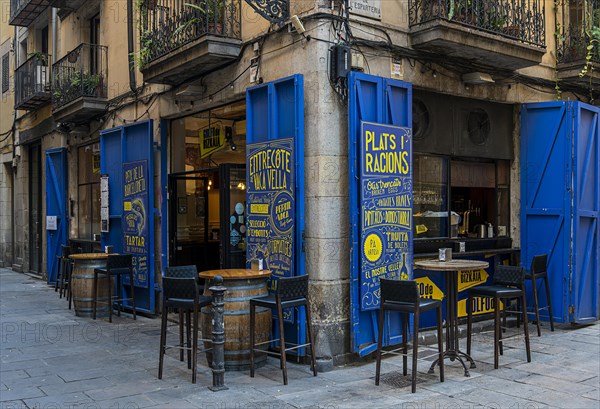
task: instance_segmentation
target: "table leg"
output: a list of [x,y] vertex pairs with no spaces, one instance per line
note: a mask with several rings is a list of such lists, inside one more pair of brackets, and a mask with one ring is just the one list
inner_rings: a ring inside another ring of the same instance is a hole
[[[457,359],[460,362],[464,369],[465,376],[470,376],[469,370],[466,365],[465,360],[470,363],[470,368],[477,368],[471,356],[459,350],[458,321],[458,273],[455,271],[448,271],[446,277],[446,281],[447,285],[446,294],[447,299],[446,304],[446,349],[443,355],[443,359],[449,358],[452,362]],[[428,373],[433,373],[435,365],[439,365],[439,358],[432,363]]]

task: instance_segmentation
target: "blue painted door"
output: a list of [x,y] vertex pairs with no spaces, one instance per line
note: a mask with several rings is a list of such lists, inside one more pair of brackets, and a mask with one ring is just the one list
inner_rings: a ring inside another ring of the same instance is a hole
[[[102,233],[102,246],[112,245],[115,253],[128,252],[134,254],[134,281],[136,304],[136,309],[153,314],[155,309],[154,278],[154,220],[158,212],[155,206],[154,183],[153,136],[153,120],[141,122],[100,131],[101,173],[109,177],[109,233]],[[129,297],[129,285],[123,285],[123,296]],[[125,278],[125,284],[129,284],[128,278]]]
[[[266,267],[274,272],[269,287],[274,290],[278,277],[305,275],[305,256],[303,239],[304,227],[304,84],[302,75],[297,74],[292,76],[256,86],[248,89],[246,94],[247,112],[247,146],[246,159],[248,232],[247,233],[247,260],[258,258],[265,259]],[[285,338],[291,342],[300,344],[305,343],[305,313],[303,308],[297,314],[291,309],[285,312]],[[252,233],[253,226],[264,226],[261,230],[262,237]],[[304,355],[305,351],[302,347],[297,354]],[[278,323],[272,326],[277,333]],[[269,160],[262,161],[268,156]]]
[[61,245],[66,245],[68,238],[68,226],[69,222],[67,200],[68,183],[67,160],[67,153],[66,148],[58,148],[46,150],[46,215],[56,219],[56,229],[47,229],[47,263],[48,283],[52,283],[56,281],[58,264],[57,256],[61,254]]
[[[521,113],[521,257],[523,265],[528,268],[533,257],[538,254],[548,254],[548,267],[554,320],[560,322],[586,322],[598,319],[599,259],[598,197],[599,193],[598,150],[598,108],[571,101],[553,102],[523,105]],[[538,291],[540,305],[547,305],[545,291]],[[546,309],[541,315],[541,319],[548,319],[548,313]],[[532,302],[532,294],[530,289],[527,295]]]
[[[412,85],[405,82],[351,71],[349,78],[349,111],[348,115],[349,127],[349,182],[351,237],[351,292],[350,296],[352,335],[352,347],[361,357],[372,352],[377,348],[378,318],[378,309],[362,308],[361,303],[361,228],[360,211],[361,207],[360,166],[359,167],[361,122],[370,122],[410,128],[412,124]],[[384,345],[401,343],[401,324],[399,314],[391,312],[387,317],[382,341]],[[409,278],[412,278],[412,241],[410,239],[408,253]]]
[[600,109],[585,104],[577,103],[574,106],[574,131],[576,136],[574,140],[573,189],[573,252],[571,278],[572,284],[570,302],[573,307],[571,311],[570,321],[579,323],[592,322],[600,318],[600,304],[598,299],[600,290],[600,222],[599,218],[600,210],[600,162],[599,119]]

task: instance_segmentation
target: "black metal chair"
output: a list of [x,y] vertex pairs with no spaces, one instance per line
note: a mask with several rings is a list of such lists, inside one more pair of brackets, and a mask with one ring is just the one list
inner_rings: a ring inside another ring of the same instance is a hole
[[472,303],[474,297],[492,298],[494,311],[494,368],[498,370],[499,360],[499,355],[503,355],[502,336],[502,331],[500,323],[500,300],[507,302],[512,299],[519,299],[520,310],[520,314],[523,318],[524,324],[524,333],[526,346],[527,362],[531,362],[530,341],[528,327],[524,281],[525,271],[522,267],[498,265],[495,269],[493,277],[493,284],[486,286],[478,286],[468,290],[467,307],[468,318],[467,319],[467,354],[470,354],[471,349],[472,327]]
[[[538,336],[541,336],[539,310],[548,309],[551,331],[554,331],[554,326],[552,314],[551,297],[547,269],[547,254],[535,255],[532,261],[530,270],[525,272],[525,280],[531,280],[533,293],[536,322]],[[547,306],[540,308],[539,309],[537,289],[537,279],[543,279],[544,281],[547,302]]]
[[70,296],[70,281],[72,269],[72,261],[69,256],[71,255],[71,248],[65,245],[61,245],[61,254],[57,256],[57,273],[55,287],[55,293],[60,287],[59,298],[63,298],[63,291],[69,302],[69,309],[71,309]]
[[[192,383],[196,383],[196,376],[198,345],[199,315],[201,308],[210,305],[213,297],[202,296],[199,291],[197,270],[195,266],[182,266],[180,267],[169,267],[165,269],[165,275],[162,279],[163,283],[163,296],[159,364],[158,378],[162,379],[164,356],[167,349],[176,348],[180,349],[180,360],[183,361],[183,351],[188,350],[188,369],[192,369]],[[180,344],[176,346],[166,344],[167,332],[167,317],[169,308],[177,309],[179,313]],[[185,311],[187,318],[187,346],[183,346],[183,315]]]
[[[112,288],[113,286],[111,277],[115,276],[117,283],[117,297],[116,295],[118,316],[120,316],[123,300],[132,300],[133,319],[136,320],[135,290],[134,286],[132,262],[132,254],[116,255],[110,254],[107,258],[107,264],[105,269],[98,268],[94,269],[93,287],[92,290],[94,297],[92,302],[93,306],[93,318],[95,321],[98,301],[97,298],[97,289],[98,275],[102,274],[107,276],[108,293],[109,315],[109,322],[112,322],[112,311],[113,301]],[[121,298],[121,275],[128,274],[130,282],[130,297],[125,298]]]
[[[250,376],[254,378],[254,366],[255,350],[264,351],[255,347],[277,341],[279,341],[279,353],[271,352],[266,353],[280,356],[280,364],[283,374],[284,385],[288,384],[286,361],[286,352],[310,345],[311,363],[311,368],[314,376],[317,376],[317,370],[316,366],[313,335],[311,322],[310,309],[308,294],[308,275],[302,275],[304,276],[279,278],[277,282],[277,287],[275,293],[267,296],[254,298],[250,299]],[[302,306],[305,308],[308,343],[300,344],[294,344],[287,342],[292,347],[286,347],[286,343],[284,336],[284,323],[283,310],[287,308],[298,307]],[[255,327],[256,319],[255,314],[257,306],[276,309],[280,338],[255,344]]]
[[[420,317],[421,313],[435,308],[437,313],[438,358],[439,362],[440,381],[444,383],[444,371],[442,323],[442,302],[435,299],[424,299],[420,298],[416,280],[397,280],[380,278],[380,286],[381,296],[378,329],[378,345],[376,353],[376,371],[375,384],[379,386],[382,354],[388,354],[403,355],[403,375],[407,376],[407,341],[409,314],[414,314],[413,327],[412,377],[412,393],[416,393],[416,383],[418,348],[418,337]],[[382,351],[384,319],[386,311],[396,311],[402,313],[402,347],[389,351]],[[397,353],[401,349],[403,353]]]

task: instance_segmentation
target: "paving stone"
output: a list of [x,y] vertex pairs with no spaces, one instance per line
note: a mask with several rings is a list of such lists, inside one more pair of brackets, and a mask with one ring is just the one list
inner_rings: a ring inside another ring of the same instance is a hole
[[[139,394],[136,395],[132,395],[125,397],[95,402],[98,408],[129,409],[138,409],[150,407],[157,405],[155,402],[146,396]],[[163,406],[164,408],[169,407],[167,406]]]
[[113,384],[105,378],[101,377],[98,378],[68,382],[60,384],[45,386],[41,386],[40,389],[47,395],[56,395],[80,392],[88,391],[94,388],[108,388]]
[[29,378],[30,376],[29,375],[26,371],[21,369],[22,370],[18,370],[6,371],[0,372],[0,382],[6,383],[13,380],[18,379]]
[[59,385],[65,383],[61,378],[54,374],[50,374],[48,375],[17,379],[9,380],[8,379],[5,383],[9,389],[14,389],[16,390],[20,388],[31,387],[38,387],[55,385]]
[[0,401],[0,409],[29,409],[26,404],[22,401],[18,400],[14,401],[8,401],[4,402]]
[[66,408],[70,409],[75,408],[96,409],[100,409],[99,406],[95,406],[92,400],[82,392],[75,393],[61,393],[43,397],[30,399],[26,399],[25,403],[29,408],[44,409],[61,409]]
[[519,380],[518,382],[544,387],[549,389],[566,391],[571,394],[580,395],[595,389],[594,387],[574,382],[570,382],[565,380],[557,379],[553,377],[545,376],[537,374],[533,374],[530,376]]
[[24,400],[30,398],[42,397],[47,395],[39,388],[35,387],[21,387],[14,389],[8,388],[7,390],[0,393],[0,401],[5,401]]
[[154,408],[161,408],[161,409],[165,408],[188,409],[197,409],[202,407],[198,406],[197,406],[193,404],[186,400],[180,399],[174,399],[176,400],[172,400],[164,401],[160,403],[153,406],[149,406],[149,407]]

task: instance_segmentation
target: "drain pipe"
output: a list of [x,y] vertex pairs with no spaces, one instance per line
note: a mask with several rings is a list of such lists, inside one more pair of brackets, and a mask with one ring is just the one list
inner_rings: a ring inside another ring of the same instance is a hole
[[51,16],[52,22],[52,55],[50,60],[53,65],[56,60],[57,46],[57,9],[53,7],[52,10],[52,18]]
[[129,73],[129,85],[132,92],[136,93],[137,86],[136,83],[136,69],[134,61],[134,45],[133,18],[134,20],[133,11],[133,0],[127,0],[127,22],[128,44],[128,51]]

